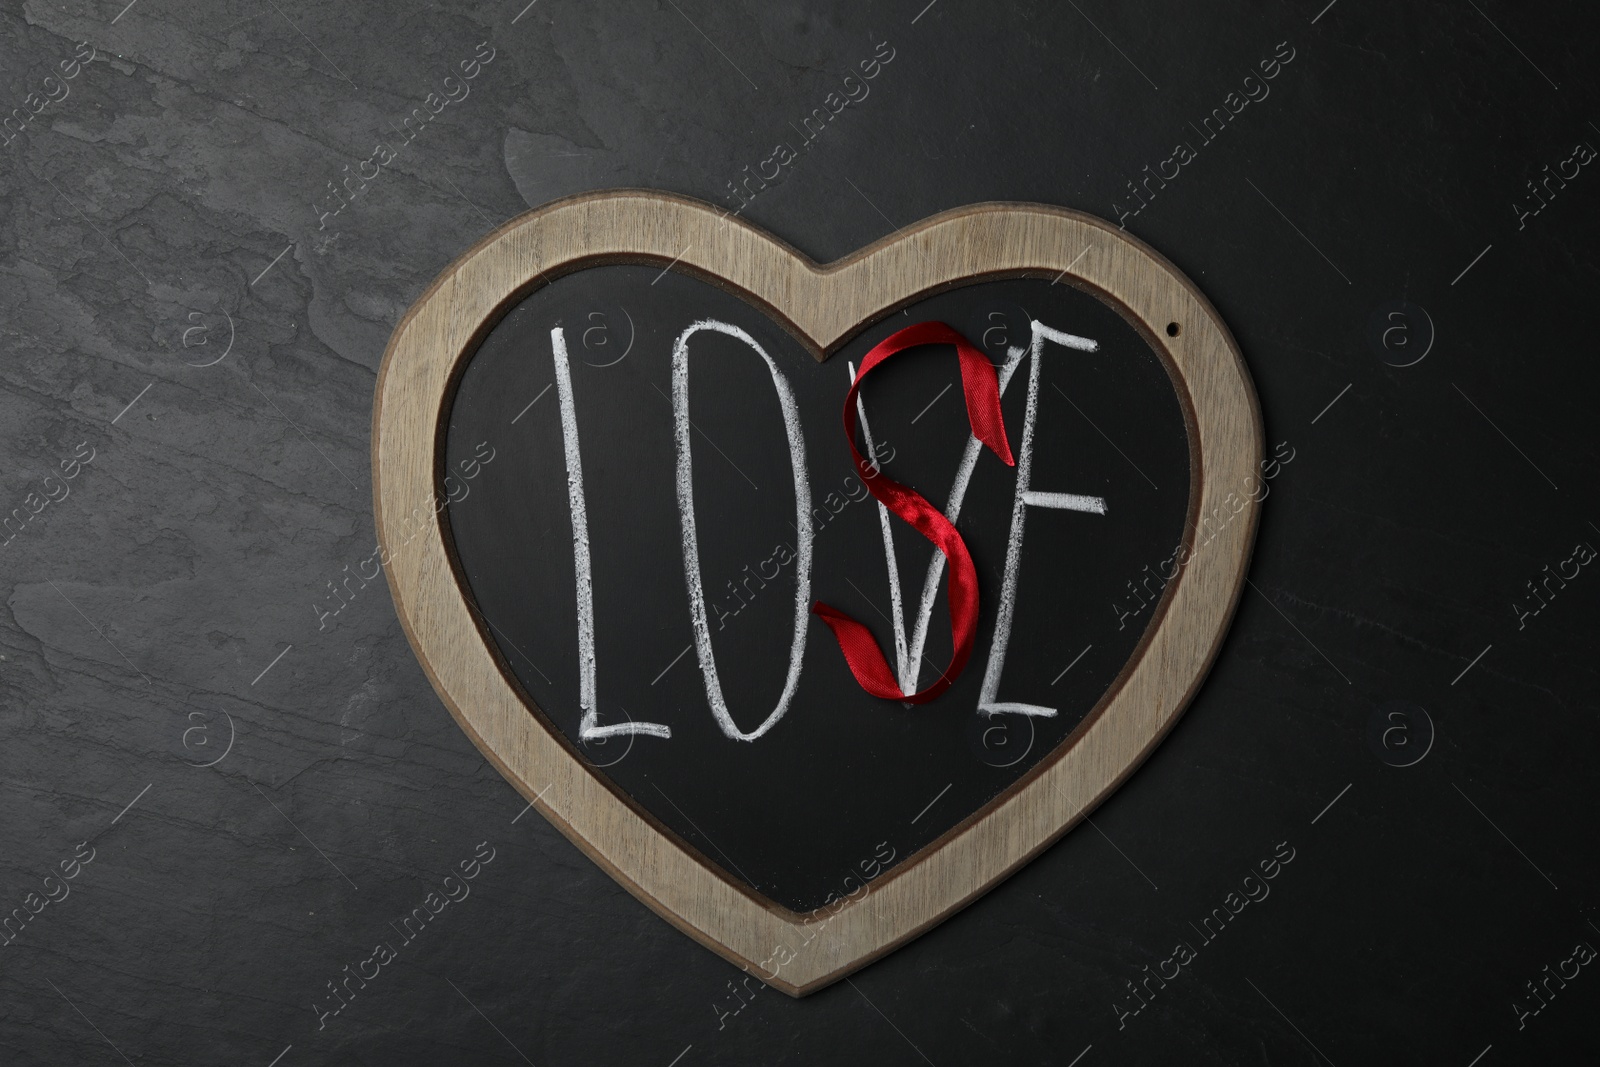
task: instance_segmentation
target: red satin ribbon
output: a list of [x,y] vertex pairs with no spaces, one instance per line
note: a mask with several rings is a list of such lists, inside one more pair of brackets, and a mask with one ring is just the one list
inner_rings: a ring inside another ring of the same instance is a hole
[[921,691],[908,695],[903,693],[870,631],[855,619],[818,600],[811,610],[830,627],[856,680],[871,696],[915,704],[930,702],[950,689],[969,661],[976,632],[979,604],[976,571],[964,541],[953,524],[921,495],[881,473],[856,450],[857,393],[868,373],[891,357],[912,348],[936,343],[956,346],[971,433],[1006,464],[1015,466],[1003,425],[997,376],[990,361],[948,324],[930,320],[901,329],[874,347],[865,357],[844,402],[843,425],[856,469],[872,496],[939,548],[949,563],[948,603],[954,646],[951,661],[937,680]]

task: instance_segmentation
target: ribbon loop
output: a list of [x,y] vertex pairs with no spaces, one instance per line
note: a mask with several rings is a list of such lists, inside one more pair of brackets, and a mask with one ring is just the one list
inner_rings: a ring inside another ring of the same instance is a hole
[[856,447],[856,396],[868,373],[893,356],[913,348],[936,344],[954,345],[958,357],[968,418],[973,436],[1010,467],[1015,465],[1004,428],[997,377],[991,362],[955,329],[943,322],[927,321],[903,328],[873,347],[866,355],[844,402],[843,425],[857,472],[874,498],[937,547],[948,560],[948,603],[954,650],[949,664],[932,684],[913,694],[902,692],[870,630],[850,616],[818,600],[811,611],[830,627],[857,682],[873,697],[917,704],[931,702],[950,688],[968,665],[976,633],[979,602],[976,569],[962,537],[948,518],[916,491],[889,478],[861,455]]

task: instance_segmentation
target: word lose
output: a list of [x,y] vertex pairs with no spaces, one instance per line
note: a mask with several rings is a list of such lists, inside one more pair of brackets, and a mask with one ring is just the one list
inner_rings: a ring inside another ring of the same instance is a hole
[[[798,688],[808,632],[814,524],[803,437],[794,393],[773,359],[752,336],[739,327],[714,320],[699,320],[682,331],[672,349],[672,398],[676,452],[676,494],[694,645],[710,710],[721,732],[731,740],[756,741],[783,719]],[[753,730],[740,730],[725,701],[717,666],[703,582],[694,501],[688,369],[689,343],[697,334],[710,331],[735,339],[751,349],[767,366],[779,403],[786,434],[796,506],[794,560],[796,575],[791,645],[784,687],[773,708]],[[1032,490],[1031,475],[1042,356],[1047,342],[1070,350],[1096,351],[1097,343],[1032,321],[1029,346],[1011,346],[997,377],[1002,396],[1025,357],[1030,363],[1022,442],[1016,456],[1016,480],[999,606],[977,708],[978,715],[1015,714],[1052,718],[1056,708],[996,700],[1013,621],[1027,508],[1040,507],[1105,515],[1107,502],[1100,497]],[[603,724],[599,721],[592,568],[579,428],[565,332],[557,326],[550,333],[560,414],[573,536],[580,682],[580,736],[584,741],[639,734],[666,739],[672,734],[667,724],[637,721]],[[914,691],[945,560],[935,548],[926,573],[917,617],[908,642],[887,509],[879,506],[891,600],[898,674],[903,692]],[[943,514],[952,524],[956,522],[983,444],[970,434]],[[868,454],[876,454],[864,409],[857,401]]]

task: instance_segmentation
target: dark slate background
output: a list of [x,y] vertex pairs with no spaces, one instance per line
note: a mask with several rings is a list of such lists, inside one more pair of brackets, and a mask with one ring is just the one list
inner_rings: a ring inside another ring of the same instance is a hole
[[[9,0],[0,16],[0,115],[20,109],[0,153],[0,442],[6,612],[0,618],[0,908],[33,916],[0,945],[0,1043],[6,1064],[866,1063],[1537,1064],[1594,1059],[1594,966],[1535,1000],[1525,986],[1600,938],[1595,900],[1595,606],[1600,580],[1583,569],[1537,613],[1526,584],[1599,539],[1592,318],[1600,179],[1586,166],[1538,204],[1525,186],[1599,138],[1593,17],[1578,5],[1295,3],[840,4],[817,12],[789,4],[498,2],[450,6]],[[1237,335],[1259,390],[1270,442],[1289,441],[1297,457],[1274,482],[1238,620],[1205,688],[1150,761],[1081,828],[969,910],[851,979],[803,1001],[729,989],[742,975],[646,911],[526,808],[451,722],[412,657],[381,584],[329,617],[328,584],[372,553],[368,423],[376,365],[403,310],[455,256],[494,225],[552,197],[612,185],[649,185],[715,200],[885,40],[895,58],[745,215],[819,259],[831,259],[938,210],[989,199],[1043,200],[1111,216],[1134,205],[1126,185],[1189,139],[1199,154],[1127,224],[1196,279]],[[494,860],[342,1013],[318,1022],[329,987],[484,841]],[[319,227],[319,198],[486,40],[494,59],[349,206]],[[1189,130],[1285,40],[1295,57],[1212,144]],[[1212,944],[1192,931],[1258,861],[1292,848],[1294,859]],[[1128,987],[1184,939],[1199,955],[1137,1014]],[[44,877],[77,854],[92,859],[41,908]],[[1368,324],[1397,300],[1407,305],[1386,349]],[[94,55],[70,80],[46,83],[81,40]]]

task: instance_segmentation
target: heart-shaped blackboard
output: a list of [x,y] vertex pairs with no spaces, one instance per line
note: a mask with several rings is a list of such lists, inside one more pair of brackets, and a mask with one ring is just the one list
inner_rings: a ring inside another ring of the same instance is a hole
[[[1037,205],[986,205],[936,217],[840,263],[820,268],[753,228],[683,198],[630,191],[566,200],[510,223],[447,271],[395,332],[379,381],[374,456],[378,524],[396,603],[421,662],[460,724],[507,778],[619,881],[683,930],[791,994],[813,990],[905,940],[988,888],[1071,825],[1130,770],[1174,721],[1216,650],[1236,597],[1255,524],[1260,434],[1252,390],[1232,342],[1207,305],[1170,265],[1098,219]],[[812,602],[824,602],[866,624],[905,694],[938,679],[953,655],[946,557],[873,495],[879,473],[913,488],[953,523],[973,562],[979,606],[971,662],[938,699],[917,705],[868,695]],[[1015,467],[981,447],[968,426],[967,382],[949,345],[919,345],[862,380],[857,444],[875,466],[856,468],[841,421],[846,394],[869,352],[917,322],[944,322],[989,360]]]

